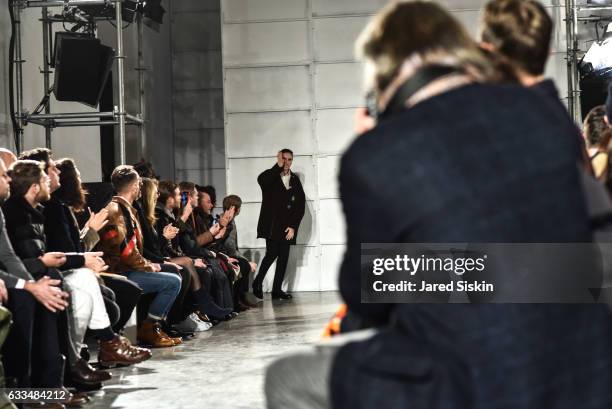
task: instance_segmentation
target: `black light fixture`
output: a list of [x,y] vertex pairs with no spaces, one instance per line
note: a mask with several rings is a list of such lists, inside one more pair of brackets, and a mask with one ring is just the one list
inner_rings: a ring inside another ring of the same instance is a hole
[[142,4],[143,15],[158,24],[163,24],[163,17],[166,11],[161,4],[161,0],[144,0]]
[[[95,17],[115,18],[115,3],[109,3],[104,5],[80,5],[79,8],[87,15],[92,18]],[[140,0],[124,0],[121,2],[122,6],[122,20],[130,23],[134,22],[136,14],[139,10],[140,4]]]

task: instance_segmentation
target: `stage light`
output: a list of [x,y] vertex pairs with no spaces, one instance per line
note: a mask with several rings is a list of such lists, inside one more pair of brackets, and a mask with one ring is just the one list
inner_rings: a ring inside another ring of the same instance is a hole
[[144,0],[142,5],[143,13],[146,17],[158,24],[163,24],[163,17],[166,11],[161,5],[161,0]]
[[[90,17],[98,17],[115,18],[115,3],[109,3],[104,5],[82,5],[78,7]],[[136,0],[124,0],[122,3],[122,17],[123,21],[131,23],[135,20],[136,13],[140,11],[140,1]]]

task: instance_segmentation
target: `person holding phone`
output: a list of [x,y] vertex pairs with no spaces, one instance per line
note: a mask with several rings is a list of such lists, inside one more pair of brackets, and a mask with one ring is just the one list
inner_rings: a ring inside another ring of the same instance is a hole
[[262,191],[263,198],[259,218],[257,230],[257,237],[266,239],[266,253],[261,263],[261,267],[253,283],[253,294],[263,300],[262,284],[268,269],[276,259],[277,261],[272,293],[272,299],[292,299],[291,295],[281,290],[286,271],[291,245],[295,245],[298,229],[305,212],[305,194],[300,180],[296,174],[290,171],[293,161],[293,152],[289,149],[283,149],[277,153],[277,161],[273,167],[261,173],[257,179]]

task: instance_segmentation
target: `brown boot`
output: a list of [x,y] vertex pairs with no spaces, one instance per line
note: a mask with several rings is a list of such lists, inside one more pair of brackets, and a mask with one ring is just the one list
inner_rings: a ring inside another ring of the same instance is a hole
[[72,380],[81,383],[89,385],[93,385],[110,380],[112,376],[109,372],[101,370],[96,370],[83,359],[78,359],[75,365],[71,366],[71,374]]
[[137,339],[142,343],[149,345],[154,348],[171,347],[175,345],[173,341],[161,328],[159,323],[147,320],[145,320],[141,325],[137,333]]
[[150,358],[151,354],[150,350],[132,346],[127,338],[116,336],[112,340],[99,343],[99,350],[98,359],[101,365],[105,367],[119,365],[129,365],[139,363]]
[[139,346],[131,344],[131,342],[125,337],[120,335],[120,339],[123,344],[129,348],[133,355],[139,357],[143,361],[147,360],[151,358],[152,354],[151,350],[148,348],[139,347]]

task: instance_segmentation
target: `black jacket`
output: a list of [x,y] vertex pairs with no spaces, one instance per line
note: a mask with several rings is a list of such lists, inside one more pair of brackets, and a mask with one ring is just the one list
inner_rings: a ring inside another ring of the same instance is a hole
[[2,210],[0,210],[0,278],[4,281],[7,288],[14,288],[20,279],[28,281],[33,279],[32,275],[27,270],[23,263],[17,256],[14,251],[6,230],[5,223],[5,219]]
[[[46,245],[47,251],[69,252],[82,253],[84,250],[80,236],[80,231],[75,217],[70,208],[58,199],[53,196],[50,201],[44,203],[43,209],[44,221],[44,229],[46,240]],[[68,256],[66,263],[60,268],[63,270],[73,269],[83,267],[85,261],[83,256]]]
[[167,240],[163,235],[163,229],[169,224],[179,227],[173,214],[169,214],[164,208],[162,204],[158,202],[155,209],[156,223],[155,229],[158,237],[162,254],[166,257],[180,257],[184,255],[179,243],[179,239],[178,234],[173,240]]
[[133,206],[137,212],[138,219],[140,223],[143,243],[143,256],[150,261],[156,263],[164,263],[164,255],[160,246],[160,241],[156,231],[146,217],[140,201],[134,201]]
[[305,194],[301,183],[297,175],[291,172],[289,185],[291,189],[286,189],[280,175],[283,169],[276,164],[273,167],[261,173],[257,179],[262,191],[262,201],[257,230],[257,237],[262,238],[276,240],[283,240],[286,235],[285,231],[289,226],[295,230],[295,235],[289,244],[295,244],[299,227],[305,212]]
[[612,407],[612,317],[605,306],[573,304],[479,304],[361,304],[361,243],[547,243],[590,242],[591,235],[576,162],[576,146],[573,127],[560,112],[530,90],[513,86],[469,85],[431,98],[382,121],[376,128],[357,138],[341,159],[340,189],[347,227],[347,248],[340,274],[340,291],[350,310],[364,319],[378,323],[382,330],[370,340],[351,343],[341,348],[332,367],[332,397],[334,409],[382,407],[388,409],[411,408],[417,409],[554,408],[560,409]]
[[[2,206],[6,219],[6,226],[9,237],[16,253],[22,260],[29,272],[37,279],[46,272],[46,268],[39,257],[47,252],[47,244],[46,244],[44,207],[39,205],[37,208],[33,208],[23,197],[11,197]],[[85,261],[83,256],[68,256],[65,264],[60,268],[63,270],[82,267]]]

